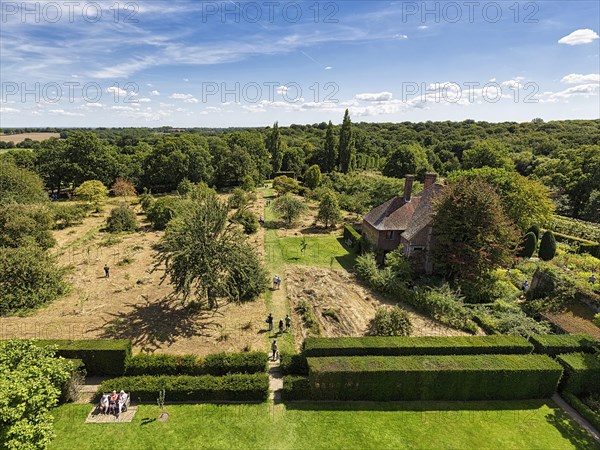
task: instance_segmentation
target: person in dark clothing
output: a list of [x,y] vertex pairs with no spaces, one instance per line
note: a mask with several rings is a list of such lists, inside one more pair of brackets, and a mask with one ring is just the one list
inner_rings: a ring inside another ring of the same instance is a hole
[[268,325],[268,329],[269,331],[273,330],[273,324],[274,320],[272,315],[270,312],[267,318],[266,322]]
[[287,330],[289,330],[291,326],[291,319],[289,315],[286,315],[285,320],[286,331]]
[[284,324],[283,320],[280,320],[279,323],[279,333],[282,334],[284,329]]
[[272,359],[274,362],[277,358],[277,352],[278,348],[276,340],[274,340],[271,347],[272,351]]
[[105,274],[105,278],[109,278],[110,276],[110,268],[107,263],[106,265],[105,263],[104,270]]

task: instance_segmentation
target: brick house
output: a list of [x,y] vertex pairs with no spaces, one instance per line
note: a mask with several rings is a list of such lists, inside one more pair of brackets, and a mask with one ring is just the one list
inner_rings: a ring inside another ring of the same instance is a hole
[[434,271],[431,254],[432,244],[432,228],[433,200],[445,187],[437,181],[437,173],[426,173],[423,191],[416,195],[412,196],[412,190],[414,179],[414,175],[407,175],[405,179],[404,192],[402,196],[397,196],[378,206],[363,217],[362,228],[362,236],[368,247],[376,252],[379,264],[383,262],[387,253],[401,247],[405,255],[410,259],[414,269],[430,274]]

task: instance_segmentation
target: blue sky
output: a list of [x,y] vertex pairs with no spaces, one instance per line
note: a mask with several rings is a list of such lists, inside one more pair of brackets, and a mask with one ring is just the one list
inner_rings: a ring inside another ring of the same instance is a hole
[[292,123],[341,122],[344,109],[349,108],[354,121],[388,122],[442,120],[528,121],[537,116],[546,120],[600,118],[599,84],[600,80],[600,1],[484,2],[406,2],[374,1],[303,2],[97,1],[56,1],[14,2],[1,0],[0,28],[1,126],[163,126],[188,127],[267,126],[277,120],[285,126]]

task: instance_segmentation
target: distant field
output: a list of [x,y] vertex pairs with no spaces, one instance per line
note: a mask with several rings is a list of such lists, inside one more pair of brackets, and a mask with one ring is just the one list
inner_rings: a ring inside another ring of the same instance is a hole
[[8,135],[0,135],[0,141],[7,142],[12,142],[16,144],[22,142],[28,138],[35,141],[39,141],[46,140],[52,137],[60,138],[60,133],[22,133],[24,134]]

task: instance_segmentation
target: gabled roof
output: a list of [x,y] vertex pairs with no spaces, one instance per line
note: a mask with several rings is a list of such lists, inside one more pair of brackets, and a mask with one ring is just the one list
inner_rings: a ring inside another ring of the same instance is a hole
[[407,234],[414,236],[425,226],[429,223],[433,211],[432,204],[432,199],[445,187],[437,182],[431,186],[420,193],[412,197],[411,202],[405,202],[404,198],[397,196],[380,205],[369,212],[363,219],[379,231],[387,231],[391,230],[404,232],[403,237]]

